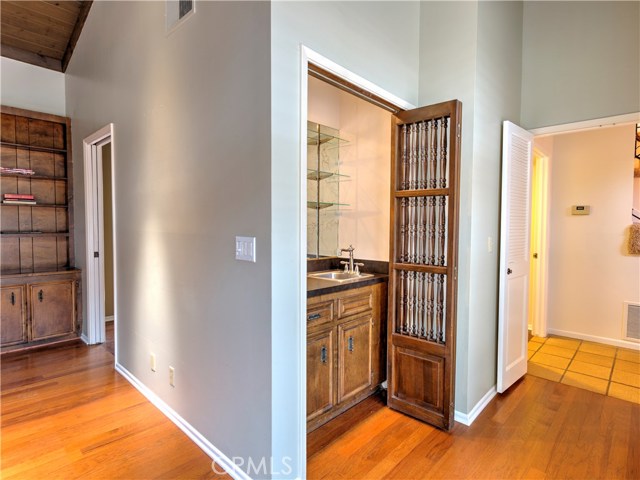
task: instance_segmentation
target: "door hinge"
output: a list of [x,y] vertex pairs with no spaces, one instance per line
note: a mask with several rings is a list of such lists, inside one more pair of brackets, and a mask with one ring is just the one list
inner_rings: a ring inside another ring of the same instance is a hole
[[99,258],[99,252],[95,251],[94,252],[94,258]]

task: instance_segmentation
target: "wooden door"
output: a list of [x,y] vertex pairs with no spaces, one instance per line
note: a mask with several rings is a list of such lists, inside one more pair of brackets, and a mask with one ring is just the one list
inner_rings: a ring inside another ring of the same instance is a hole
[[447,102],[400,113],[393,117],[392,132],[390,273],[388,334],[388,406],[443,429],[453,427],[454,405],[458,227],[461,101],[454,100]]
[[372,350],[371,346],[372,318],[371,313],[338,325],[338,400],[338,404],[345,401],[371,386],[372,382]]
[[26,315],[26,308],[24,294],[24,287],[20,286],[0,287],[0,310],[1,314],[0,325],[0,339],[1,346],[6,346],[26,342],[27,340]]
[[308,335],[307,346],[307,421],[313,419],[334,407],[336,403],[335,380],[335,326],[315,333]]
[[501,225],[498,322],[497,392],[502,393],[527,372],[528,316],[529,307],[528,302],[530,265],[531,180],[531,173],[533,146],[533,134],[506,120],[503,126],[502,192],[501,205]]
[[75,323],[74,286],[73,281],[62,281],[57,283],[36,284],[30,285],[31,317],[31,340],[38,340],[73,333],[75,329]]

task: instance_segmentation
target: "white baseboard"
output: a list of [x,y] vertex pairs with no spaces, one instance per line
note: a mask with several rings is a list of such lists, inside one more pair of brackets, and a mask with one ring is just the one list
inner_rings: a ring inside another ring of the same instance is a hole
[[579,333],[570,331],[548,328],[548,333],[550,334],[584,340],[620,347],[636,350],[640,350],[640,344],[620,339],[615,339]]
[[111,316],[107,316],[105,317],[105,321],[106,323],[111,322],[115,321],[114,320],[114,316],[112,314]]
[[126,379],[172,422],[177,426],[197,445],[213,460],[227,472],[230,476],[236,480],[251,480],[247,473],[240,469],[237,465],[210,442],[157,395],[120,364],[116,363],[114,368]]
[[454,420],[465,425],[470,426],[484,409],[497,394],[497,390],[495,384],[482,398],[473,408],[468,414],[461,412],[456,410],[454,416]]
[[85,344],[90,345],[88,337],[83,333],[80,336],[81,339]]

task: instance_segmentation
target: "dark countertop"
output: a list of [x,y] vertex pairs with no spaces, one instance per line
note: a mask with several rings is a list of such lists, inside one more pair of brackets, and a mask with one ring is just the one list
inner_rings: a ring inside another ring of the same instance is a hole
[[374,274],[373,276],[357,281],[349,282],[340,284],[329,280],[320,279],[307,277],[307,298],[342,291],[358,288],[388,281],[388,274]]

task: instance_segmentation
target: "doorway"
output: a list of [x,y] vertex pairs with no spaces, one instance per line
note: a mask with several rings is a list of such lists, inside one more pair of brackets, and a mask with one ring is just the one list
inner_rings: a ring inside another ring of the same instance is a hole
[[[86,260],[87,320],[87,343],[94,344],[107,342],[106,331],[109,322],[110,340],[117,338],[117,321],[116,304],[117,292],[115,278],[115,234],[114,230],[115,204],[113,174],[114,170],[113,125],[110,124],[84,139],[85,194],[86,246]],[[113,341],[112,352],[117,359],[117,342]]]

